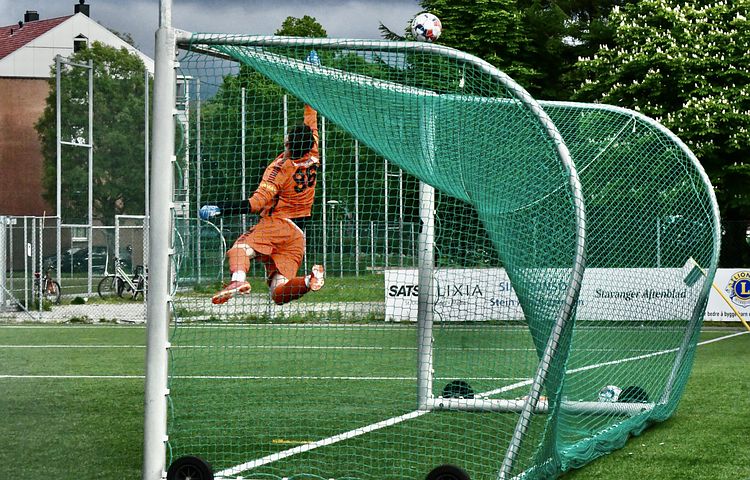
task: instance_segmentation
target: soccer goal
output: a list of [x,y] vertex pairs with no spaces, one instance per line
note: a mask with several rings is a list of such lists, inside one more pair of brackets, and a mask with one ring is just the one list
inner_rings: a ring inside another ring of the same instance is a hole
[[[196,213],[201,203],[248,198],[267,166],[281,150],[287,129],[301,122],[305,104],[318,111],[321,168],[303,186],[317,189],[313,213],[305,228],[307,243],[301,271],[323,263],[329,274],[324,288],[282,307],[270,301],[261,264],[249,270],[253,291],[216,307],[210,295],[222,285],[195,274],[195,268],[223,275],[225,247],[256,221],[251,217],[226,217],[210,226],[152,207],[144,479],[168,478],[451,479],[549,478],[583,465],[674,412],[687,380],[718,255],[719,221],[711,184],[689,149],[657,123],[634,112],[600,105],[535,101],[509,77],[478,58],[449,48],[423,43],[189,33],[164,27],[158,31],[154,139],[154,179],[160,158],[165,169],[152,185],[152,205],[174,201],[172,183],[189,186],[192,194],[179,199]],[[174,120],[175,72],[194,84],[181,119]],[[179,144],[189,153],[176,181],[168,166]],[[172,269],[167,256],[178,249],[182,260]],[[707,276],[691,275],[696,264],[706,268]],[[308,61],[314,49],[320,62]]]

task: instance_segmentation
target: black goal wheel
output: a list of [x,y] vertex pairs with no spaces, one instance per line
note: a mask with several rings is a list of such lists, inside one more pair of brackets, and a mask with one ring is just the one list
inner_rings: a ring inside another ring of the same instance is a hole
[[192,456],[185,456],[174,461],[170,466],[167,472],[167,480],[213,480],[213,473],[209,464],[205,461],[198,457]]
[[623,389],[619,396],[618,401],[626,403],[649,403],[649,398],[648,393],[641,387],[632,385]]
[[437,467],[428,474],[425,480],[470,480],[469,474],[462,469],[453,465],[446,464]]
[[466,381],[460,380],[453,380],[447,384],[444,388],[442,392],[442,398],[455,398],[474,399],[474,392],[471,386]]

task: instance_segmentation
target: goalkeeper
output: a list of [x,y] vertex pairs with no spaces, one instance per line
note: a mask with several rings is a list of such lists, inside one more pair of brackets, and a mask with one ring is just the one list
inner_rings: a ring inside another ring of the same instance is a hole
[[[227,253],[230,271],[232,275],[230,283],[212,297],[212,304],[223,304],[236,295],[250,293],[251,287],[246,277],[252,258],[264,263],[271,299],[280,305],[299,298],[310,291],[318,291],[324,284],[325,273],[323,265],[313,265],[310,275],[296,276],[305,251],[304,223],[309,219],[314,198],[317,174],[320,165],[318,145],[317,112],[307,104],[304,109],[304,124],[291,128],[285,139],[285,149],[266,169],[259,185],[249,200],[222,202],[201,207],[199,216],[206,221],[220,216],[253,213],[260,213],[260,221],[247,232],[239,237]],[[312,51],[307,58],[308,63],[319,65],[316,52]]]

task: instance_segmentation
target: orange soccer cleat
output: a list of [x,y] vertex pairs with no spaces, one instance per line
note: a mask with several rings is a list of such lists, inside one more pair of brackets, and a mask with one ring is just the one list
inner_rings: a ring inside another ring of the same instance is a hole
[[325,281],[325,271],[324,266],[320,265],[314,265],[310,276],[309,289],[312,291],[317,291],[321,289],[324,285]]
[[236,295],[241,294],[248,294],[251,290],[251,285],[246,281],[232,281],[225,287],[212,297],[212,304],[223,304]]

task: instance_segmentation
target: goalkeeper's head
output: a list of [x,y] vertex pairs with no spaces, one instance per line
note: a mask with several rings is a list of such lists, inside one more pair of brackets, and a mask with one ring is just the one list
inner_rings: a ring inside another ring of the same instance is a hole
[[305,124],[292,127],[289,131],[286,139],[285,146],[288,151],[290,159],[295,160],[300,158],[307,154],[314,146],[314,138],[312,130]]

